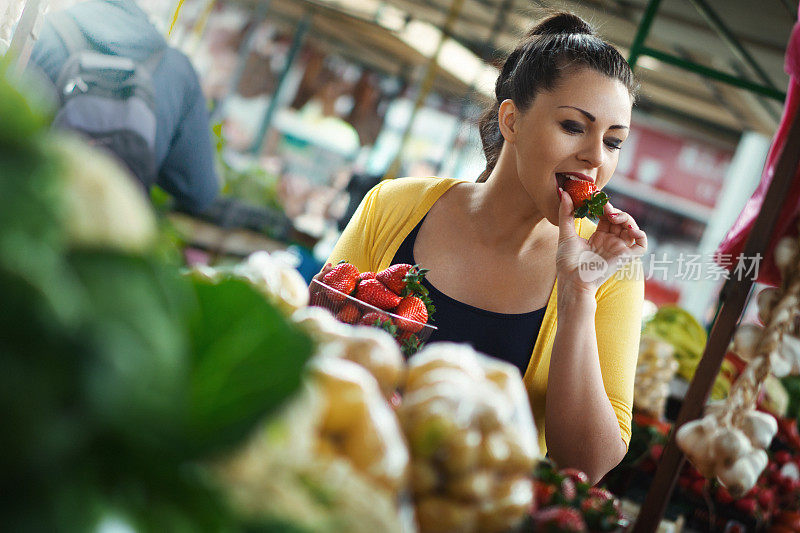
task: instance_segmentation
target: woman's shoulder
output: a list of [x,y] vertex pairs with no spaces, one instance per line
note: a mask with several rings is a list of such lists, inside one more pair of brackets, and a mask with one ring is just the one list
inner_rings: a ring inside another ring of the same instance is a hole
[[384,180],[371,189],[367,196],[372,210],[382,211],[387,208],[394,212],[402,211],[406,207],[413,211],[422,208],[429,207],[443,194],[454,185],[463,181],[450,178],[428,177],[403,177]]
[[454,185],[463,181],[451,178],[431,177],[400,177],[402,178],[387,179],[375,186],[374,190],[382,196],[386,196],[391,195],[394,200],[405,197],[413,199],[430,194],[442,193]]

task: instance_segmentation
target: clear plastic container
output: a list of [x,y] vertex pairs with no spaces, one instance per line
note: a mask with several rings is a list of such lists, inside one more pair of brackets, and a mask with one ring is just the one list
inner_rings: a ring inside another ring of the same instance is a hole
[[390,332],[401,345],[417,342],[420,346],[427,341],[437,328],[431,325],[404,318],[385,310],[382,310],[339,291],[317,280],[312,280],[310,289],[311,297],[310,305],[321,307],[326,309],[344,323],[377,326],[376,322],[380,321],[387,325],[388,320],[394,328]]

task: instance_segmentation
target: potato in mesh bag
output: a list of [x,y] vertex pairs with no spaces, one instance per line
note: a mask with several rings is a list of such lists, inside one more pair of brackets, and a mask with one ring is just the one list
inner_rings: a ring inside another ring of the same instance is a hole
[[421,532],[505,531],[520,524],[533,500],[533,492],[530,474],[539,452],[535,430],[526,392],[518,371],[514,366],[480,354],[467,345],[448,343],[437,343],[428,346],[410,359],[404,398],[398,413],[412,455],[411,481]]
[[391,336],[383,330],[366,326],[352,326],[341,323],[327,310],[317,307],[306,307],[292,314],[292,319],[316,339],[323,349],[322,353],[339,357],[355,362],[369,371],[378,382],[381,392],[386,399],[390,398],[401,384],[405,373],[404,359],[397,344]]
[[323,405],[319,428],[320,452],[331,451],[350,460],[353,465],[369,479],[397,494],[405,487],[408,472],[409,456],[396,416],[379,391],[376,380],[361,366],[348,360],[332,357],[322,357],[314,360],[309,366],[312,382],[319,390],[323,399]]

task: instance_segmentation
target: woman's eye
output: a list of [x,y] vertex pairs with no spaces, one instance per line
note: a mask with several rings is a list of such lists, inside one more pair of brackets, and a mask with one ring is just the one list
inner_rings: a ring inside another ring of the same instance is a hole
[[621,149],[622,144],[622,140],[618,139],[606,139],[608,140],[604,141],[607,147],[611,149],[617,150]]
[[566,132],[575,134],[576,133],[583,133],[583,128],[581,124],[577,122],[568,120],[561,122],[561,126]]

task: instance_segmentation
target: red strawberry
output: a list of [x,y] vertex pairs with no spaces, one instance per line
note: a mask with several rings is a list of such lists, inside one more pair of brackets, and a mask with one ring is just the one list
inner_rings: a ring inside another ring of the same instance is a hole
[[774,458],[777,463],[782,466],[784,464],[791,461],[791,455],[788,451],[784,450],[780,450],[774,454]]
[[564,468],[559,471],[560,474],[569,478],[576,484],[581,483],[588,483],[588,477],[586,473],[577,469],[573,468]]
[[389,310],[395,308],[400,302],[403,299],[385,287],[381,282],[376,279],[368,279],[361,282],[356,289],[355,298],[374,306],[384,310]]
[[539,509],[546,507],[551,503],[553,497],[556,492],[555,486],[538,480],[534,480],[535,499],[535,503]]
[[729,491],[723,486],[719,486],[717,490],[716,497],[717,501],[723,505],[727,505],[733,503],[734,499],[731,495]]
[[536,526],[535,531],[543,533],[552,531],[567,532],[583,532],[587,531],[586,525],[579,511],[565,506],[554,506],[538,512],[533,516]]
[[758,507],[758,503],[756,499],[751,497],[736,500],[734,504],[736,508],[740,510],[749,515],[753,515]]
[[566,478],[562,480],[560,487],[560,495],[566,502],[570,502],[576,498],[577,494],[575,483],[570,478]]
[[400,296],[406,287],[405,275],[414,267],[408,264],[395,264],[376,274],[375,278],[396,294]]
[[574,209],[574,214],[575,218],[582,218],[590,214],[599,219],[603,214],[603,207],[609,198],[602,192],[597,190],[593,182],[586,180],[574,178],[567,178],[562,187],[571,197]]
[[339,294],[332,291],[328,291],[328,297],[334,301],[343,301],[347,295],[350,295],[356,287],[357,283],[357,279],[360,273],[356,267],[350,263],[342,262],[325,275],[322,279],[323,283],[336,290],[345,294]]
[[373,326],[376,325],[376,322],[383,322],[390,319],[388,315],[381,313],[371,311],[364,314],[359,323],[365,325]]
[[663,453],[663,445],[659,444],[656,444],[651,447],[650,451],[650,455],[655,461],[659,461]]
[[370,272],[364,272],[360,274],[359,275],[357,279],[357,283],[359,283],[364,280],[369,279],[375,279],[376,275],[374,272],[368,271]]
[[580,507],[584,514],[585,514],[591,511],[602,512],[606,504],[607,500],[597,497],[589,496],[581,502]]
[[361,314],[359,308],[354,304],[348,302],[343,306],[341,310],[337,313],[336,318],[341,321],[350,324],[355,324],[361,318]]
[[420,331],[427,322],[428,316],[428,312],[425,304],[420,298],[413,296],[407,296],[401,300],[394,313],[403,318],[397,320],[396,324],[399,329],[415,333]]
[[702,478],[701,479],[697,479],[692,482],[689,488],[690,492],[698,496],[702,497],[706,486],[706,479]]
[[603,500],[608,500],[614,498],[613,494],[605,488],[597,487],[590,487],[588,491],[588,495],[592,497],[599,498]]
[[775,500],[775,492],[771,489],[764,488],[757,494],[757,499],[760,506],[765,509],[770,509],[773,507]]

